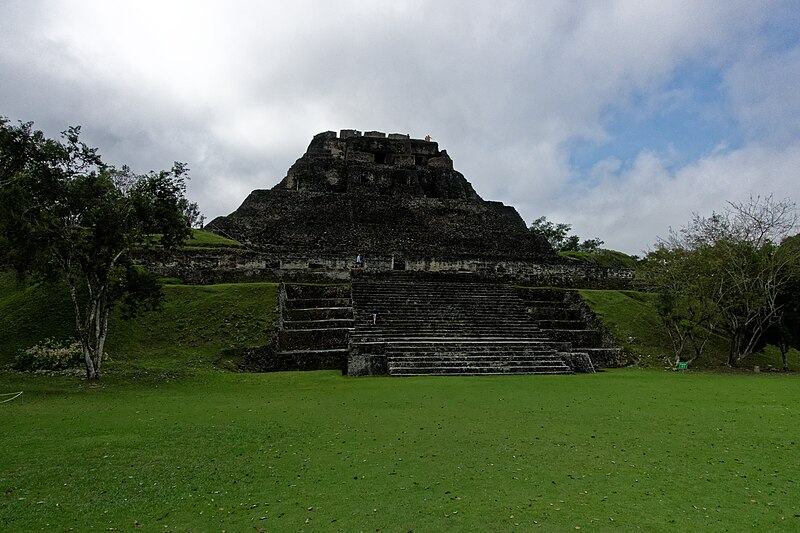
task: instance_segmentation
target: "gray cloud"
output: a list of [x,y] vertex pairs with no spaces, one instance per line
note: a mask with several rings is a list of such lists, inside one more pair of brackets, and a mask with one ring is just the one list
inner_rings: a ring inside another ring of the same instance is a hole
[[[13,0],[0,5],[1,114],[31,121],[52,135],[71,124],[82,124],[87,141],[100,147],[107,160],[143,171],[186,160],[192,169],[191,196],[210,217],[233,211],[251,189],[272,187],[303,152],[313,133],[344,128],[407,132],[418,138],[431,133],[483,197],[515,205],[527,221],[542,215],[572,223],[582,235],[603,237],[610,246],[637,253],[670,225],[680,225],[692,210],[705,211],[749,189],[791,193],[788,163],[797,160],[798,118],[797,83],[800,72],[796,45],[773,53],[774,43],[763,43],[764,28],[779,22],[793,6],[784,2],[696,1],[657,3],[624,0],[603,2],[319,2],[24,2]],[[747,145],[673,169],[662,154],[643,153],[628,165],[601,160],[589,175],[578,175],[570,165],[569,143],[579,138],[602,144],[610,139],[602,120],[609,107],[624,107],[632,94],[644,94],[656,105],[681,105],[681,95],[664,87],[678,66],[687,59],[707,63],[723,74],[731,113],[748,133]]]

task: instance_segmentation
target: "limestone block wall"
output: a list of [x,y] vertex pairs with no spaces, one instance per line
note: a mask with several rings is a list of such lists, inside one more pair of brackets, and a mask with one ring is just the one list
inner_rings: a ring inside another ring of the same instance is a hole
[[[154,250],[139,253],[136,260],[162,276],[181,278],[185,283],[197,284],[268,280],[298,280],[320,278],[348,280],[355,271],[355,256],[327,255],[299,255],[275,254],[245,250],[221,249],[185,249],[168,252]],[[613,269],[571,262],[555,262],[506,261],[489,258],[449,258],[445,257],[411,258],[399,255],[363,255],[363,270],[372,273],[389,273],[399,271],[482,275],[488,278],[512,281],[528,285],[582,288],[628,289],[633,284],[634,272],[627,269]]]

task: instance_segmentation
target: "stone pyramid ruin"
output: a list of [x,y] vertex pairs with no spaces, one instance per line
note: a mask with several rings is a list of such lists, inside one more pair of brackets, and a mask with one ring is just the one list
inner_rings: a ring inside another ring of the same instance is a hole
[[263,370],[337,369],[352,375],[392,374],[399,375],[557,374],[594,371],[595,366],[616,366],[622,355],[576,293],[557,289],[521,289],[515,285],[576,287],[626,284],[632,273],[572,263],[556,254],[544,238],[531,233],[514,207],[482,199],[435,141],[412,139],[407,135],[343,130],[316,134],[304,154],[273,189],[253,191],[235,212],[212,221],[205,229],[242,242],[242,250],[196,252],[173,265],[184,265],[183,277],[201,274],[201,280],[281,279],[278,330],[273,344],[252,350],[249,357]]
[[254,190],[237,210],[208,224],[207,229],[242,242],[249,248],[295,265],[306,261],[310,270],[348,270],[357,255],[361,255],[371,270],[494,271],[505,273],[517,263],[546,263],[556,261],[556,256],[546,240],[531,233],[515,209],[502,203],[483,200],[461,173],[455,170],[451,158],[435,141],[412,139],[407,135],[342,130],[339,134],[326,132],[315,135],[305,154],[292,165],[284,179],[270,190]]

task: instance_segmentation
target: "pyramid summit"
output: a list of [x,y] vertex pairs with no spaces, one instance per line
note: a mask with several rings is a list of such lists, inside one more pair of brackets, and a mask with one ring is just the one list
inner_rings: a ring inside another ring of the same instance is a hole
[[[143,251],[140,260],[161,275],[180,278],[189,284],[256,280],[349,279],[357,274],[366,275],[408,271],[409,275],[468,274],[542,286],[599,287],[629,288],[634,272],[572,261],[559,256],[544,238],[531,232],[514,207],[481,198],[466,178],[456,170],[448,153],[428,138],[415,140],[408,135],[373,131],[342,130],[315,134],[304,154],[288,170],[286,176],[271,189],[253,190],[236,211],[211,221],[204,229],[242,243],[240,247],[206,247],[170,251]],[[361,268],[356,268],[356,257],[362,258]]]

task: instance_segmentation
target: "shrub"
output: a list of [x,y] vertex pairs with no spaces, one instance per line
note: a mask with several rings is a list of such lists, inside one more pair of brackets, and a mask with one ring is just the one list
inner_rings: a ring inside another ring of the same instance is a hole
[[81,345],[78,341],[59,341],[49,338],[42,342],[19,352],[15,359],[14,368],[20,371],[53,370],[63,370],[81,366],[84,361],[84,357]]

